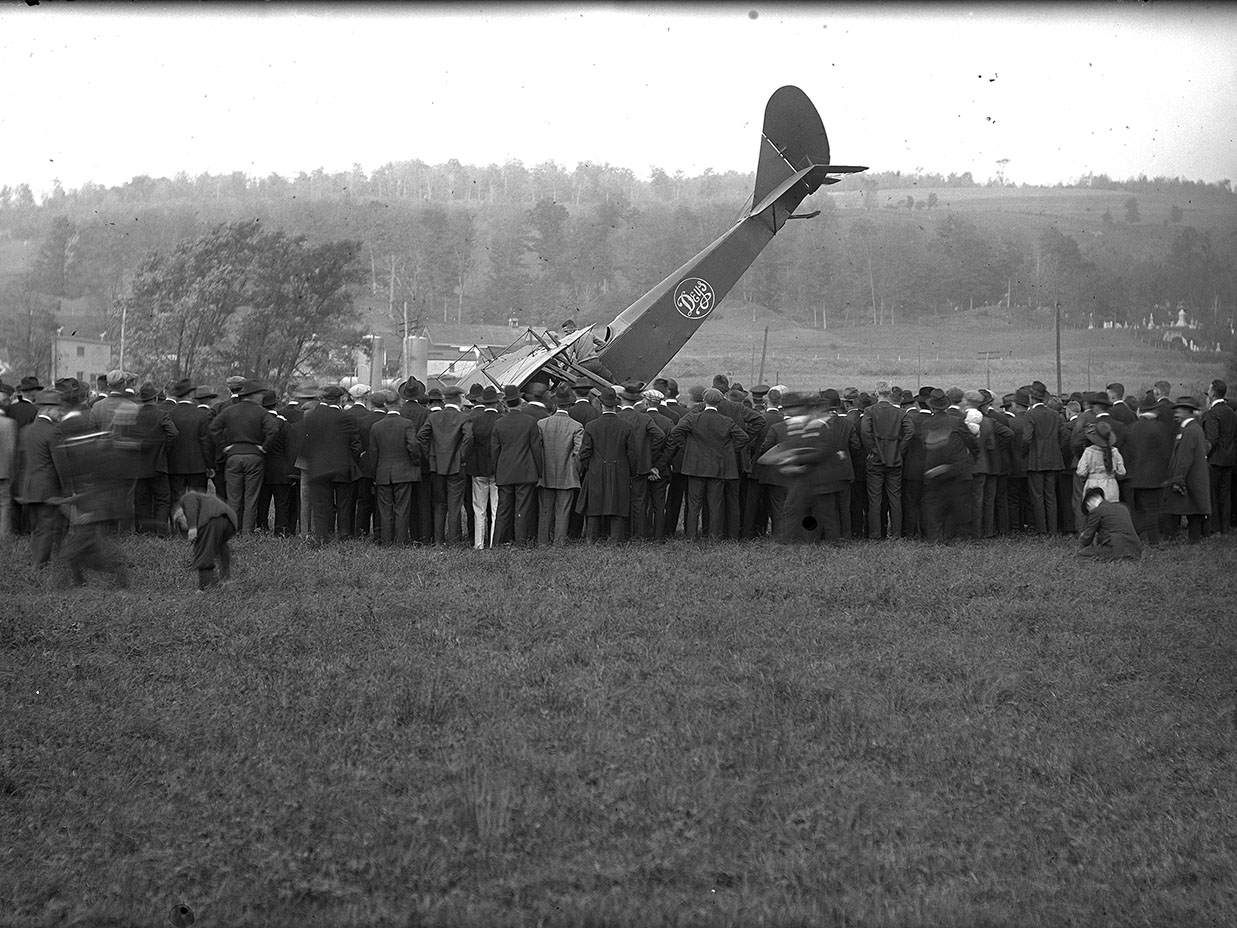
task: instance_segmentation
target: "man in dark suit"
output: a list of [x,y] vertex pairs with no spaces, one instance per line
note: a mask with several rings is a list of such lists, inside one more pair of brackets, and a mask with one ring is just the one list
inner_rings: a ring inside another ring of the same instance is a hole
[[498,488],[498,503],[493,545],[498,546],[512,540],[521,547],[536,541],[537,521],[536,515],[537,485],[545,470],[543,439],[538,423],[543,416],[510,411],[495,423],[491,436],[491,447],[494,460],[495,482]]
[[418,433],[423,459],[427,459],[432,482],[431,499],[433,518],[433,542],[438,545],[460,543],[463,536],[463,507],[468,479],[461,465],[461,448],[466,417],[459,403],[464,391],[451,385],[442,391],[443,405],[440,411],[432,411]]
[[1138,416],[1127,432],[1125,444],[1121,452],[1125,464],[1127,484],[1130,494],[1132,520],[1136,530],[1152,546],[1159,545],[1165,521],[1160,515],[1173,445],[1174,433],[1165,427],[1159,419],[1157,405],[1154,400],[1147,400],[1139,407]]
[[[422,479],[413,483],[409,532],[411,540],[420,544],[432,544],[433,534],[431,478],[427,459],[423,453],[421,467]],[[429,410],[425,404],[426,392],[424,384],[415,378],[410,378],[397,389],[402,402],[398,413],[411,421],[419,434],[429,416]]]
[[66,524],[57,507],[47,501],[62,496],[62,485],[53,455],[62,438],[56,424],[61,414],[61,395],[53,390],[45,390],[36,394],[33,404],[36,410],[36,417],[17,432],[17,472],[21,475],[13,497],[26,508],[31,527],[31,553],[34,568],[43,568],[50,562],[52,551],[64,533]]
[[584,425],[598,417],[600,413],[588,398],[593,387],[592,383],[586,379],[580,379],[573,386],[573,398],[568,408],[568,415],[572,418]]
[[643,384],[633,381],[625,384],[619,394],[620,402],[619,417],[631,426],[636,445],[637,461],[636,468],[632,475],[631,497],[630,534],[633,539],[644,540],[648,535],[648,523],[647,519],[649,479],[654,467],[654,462],[660,458],[666,438],[665,432],[650,418],[636,409],[635,404],[641,401]]
[[1208,520],[1208,533],[1221,534],[1233,531],[1231,496],[1234,468],[1237,463],[1237,412],[1226,402],[1227,386],[1225,381],[1216,379],[1211,382],[1208,389],[1208,407],[1202,416],[1202,424],[1207,450],[1211,490],[1211,514]]
[[868,528],[867,537],[874,540],[886,537],[885,510],[888,512],[888,537],[901,537],[903,521],[902,494],[902,467],[907,446],[914,432],[913,425],[901,409],[892,404],[892,395],[888,382],[882,381],[876,385],[876,403],[863,411],[860,423],[860,439],[867,455],[866,470],[866,491],[868,498]]
[[1188,544],[1200,543],[1204,535],[1206,522],[1211,512],[1210,501],[1211,494],[1210,479],[1206,457],[1206,441],[1199,418],[1202,409],[1192,396],[1182,396],[1173,401],[1173,410],[1179,426],[1169,466],[1169,490],[1165,498],[1165,510],[1172,520],[1168,537],[1173,538],[1179,530],[1180,516],[1186,516],[1188,529]]
[[1061,452],[1061,431],[1064,425],[1060,416],[1046,406],[1046,390],[1036,389],[1031,395],[1031,405],[1023,419],[1023,443],[1026,449],[1026,464],[1028,491],[1035,530],[1039,534],[1054,534],[1058,533],[1056,490],[1057,473],[1065,468]]
[[684,415],[672,429],[670,438],[657,460],[657,473],[668,467],[670,458],[682,448],[681,470],[688,480],[687,508],[684,534],[689,541],[695,540],[700,531],[701,515],[706,504],[709,512],[709,536],[720,538],[726,524],[724,513],[726,480],[738,480],[738,453],[749,441],[747,432],[718,409],[724,397],[718,388],[710,388],[703,393],[703,409]]
[[354,417],[347,416],[339,404],[345,392],[342,387],[332,385],[323,389],[321,403],[305,416],[305,435],[301,456],[305,463],[303,479],[308,479],[313,535],[320,543],[332,536],[351,537],[353,533],[352,519],[354,503],[352,496],[353,482],[359,472],[359,462],[362,452],[358,427]]
[[168,470],[167,451],[179,435],[166,409],[158,405],[158,392],[153,383],[145,382],[138,393],[139,406],[134,424],[127,436],[136,444],[134,499],[135,529],[139,532],[164,535],[170,531],[171,500]]
[[1125,385],[1119,382],[1107,384],[1106,391],[1107,396],[1110,401],[1110,413],[1114,419],[1121,423],[1123,427],[1128,428],[1132,424],[1137,415],[1125,401]]
[[525,403],[518,408],[520,412],[538,421],[548,417],[552,414],[549,408],[549,394],[546,384],[535,380],[525,387]]
[[[650,529],[653,541],[664,541],[666,534],[666,503],[669,486],[673,476],[676,464],[681,464],[681,457],[676,461],[677,454],[668,461],[666,470],[659,470],[656,478],[650,477],[648,485],[648,506],[646,510],[646,522]],[[664,414],[662,404],[665,396],[657,389],[647,389],[643,394],[645,405],[643,411],[666,436],[666,441],[676,422]]]
[[249,534],[257,529],[259,503],[266,474],[265,456],[271,451],[280,430],[280,421],[271,415],[263,405],[265,387],[255,381],[247,380],[236,388],[237,403],[224,407],[210,425],[211,441],[224,457],[227,483],[227,500],[237,516],[242,533]]
[[742,479],[750,476],[752,463],[749,450],[758,446],[766,424],[764,416],[759,412],[727,397],[729,385],[723,374],[714,376],[714,387],[724,394],[718,405],[718,411],[732,419],[747,435],[747,441],[743,447],[735,449],[738,476],[725,482],[725,520],[724,531],[729,539],[738,540],[741,534],[743,513],[742,504]]
[[751,480],[744,506],[744,517],[741,532],[743,538],[765,537],[774,518],[774,510],[779,487],[769,480],[770,468],[756,463],[771,429],[785,418],[779,407],[781,392],[761,384],[752,390],[755,407],[765,419],[765,426],[756,445],[749,445],[747,457],[751,462]]
[[493,545],[498,507],[498,488],[495,481],[494,456],[492,444],[493,431],[501,416],[498,406],[501,395],[494,386],[489,385],[482,389],[480,412],[470,416],[464,426],[461,453],[464,470],[472,484],[471,502],[473,514],[473,546],[478,550]]
[[586,537],[589,542],[596,542],[608,523],[610,541],[617,543],[625,541],[627,524],[631,511],[631,477],[638,463],[632,426],[617,416],[618,395],[613,388],[605,387],[599,391],[599,401],[602,408],[599,417],[585,425],[580,450],[580,463],[582,471],[582,484],[576,507],[587,519]]
[[978,440],[966,426],[965,419],[948,412],[949,400],[943,391],[937,390],[927,399],[931,412],[924,424],[922,435],[924,450],[924,488],[922,526],[924,541],[935,542],[974,535],[974,512],[972,490],[973,461],[979,450]]
[[178,434],[168,450],[168,473],[170,498],[176,501],[188,487],[205,492],[209,463],[214,455],[209,433],[211,418],[208,409],[198,405],[193,398],[194,388],[189,380],[183,379],[172,385],[173,404],[169,412],[169,417]]
[[263,483],[257,506],[257,529],[267,531],[269,510],[273,501],[274,515],[273,534],[284,537],[294,534],[296,521],[297,469],[295,465],[299,451],[299,442],[295,439],[292,425],[278,409],[278,398],[275,390],[267,389],[262,392],[262,405],[268,415],[276,424],[277,431],[264,456]]
[[392,405],[386,410],[382,419],[372,424],[367,444],[367,457],[372,462],[377,518],[383,545],[405,545],[408,540],[411,521],[412,486],[421,480],[421,448],[414,425]]
[[16,422],[19,429],[29,424],[40,414],[35,400],[37,396],[43,389],[37,377],[33,376],[27,376],[22,378],[11,402],[7,414]]

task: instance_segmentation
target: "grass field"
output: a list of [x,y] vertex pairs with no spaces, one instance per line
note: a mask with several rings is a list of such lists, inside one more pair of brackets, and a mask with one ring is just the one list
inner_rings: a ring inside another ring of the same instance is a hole
[[[667,376],[678,378],[681,390],[692,383],[708,384],[714,373],[724,372],[750,387],[759,376],[764,326],[769,325],[769,340],[763,380],[770,384],[781,382],[795,389],[854,386],[871,392],[879,379],[914,390],[921,385],[970,389],[988,386],[999,396],[1038,378],[1056,390],[1055,337],[1053,329],[1011,325],[999,308],[967,310],[936,325],[832,326],[824,330],[792,325],[759,309],[755,323],[741,306],[722,303],[723,320],[701,328],[667,367]],[[1062,386],[1065,392],[1103,389],[1108,382],[1121,381],[1130,393],[1139,395],[1163,378],[1174,385],[1174,392],[1203,394],[1210,379],[1225,375],[1224,355],[1197,354],[1146,344],[1144,332],[1102,329],[1065,329],[1062,334]],[[1000,355],[985,363],[979,351],[993,351]]]
[[0,697],[3,701],[0,794],[0,925],[167,925],[173,905],[189,905],[201,925],[1225,925],[1237,922],[1237,616],[1237,546],[1231,538],[1151,550],[1141,564],[1091,565],[1075,560],[1069,539],[933,547],[901,542],[804,549],[761,543],[525,551],[380,551],[358,541],[318,550],[300,542],[252,538],[239,542],[237,582],[212,594],[194,595],[183,542],[129,538],[134,588],[70,591],[27,575],[25,542],[0,543]]

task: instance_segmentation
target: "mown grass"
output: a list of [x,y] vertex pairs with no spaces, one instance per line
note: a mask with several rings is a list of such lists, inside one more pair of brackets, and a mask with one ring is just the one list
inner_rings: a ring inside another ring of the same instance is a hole
[[317,550],[299,542],[252,538],[238,544],[238,582],[209,596],[194,595],[181,542],[133,539],[134,589],[67,591],[27,576],[21,542],[0,550],[0,680],[4,717],[0,780],[0,924],[166,925],[173,904],[190,905],[201,925],[1221,925],[1237,921],[1237,687],[1234,643],[1237,548],[1231,540],[1156,549],[1141,564],[1085,565],[1065,539],[937,548],[902,542],[805,549],[770,544],[389,553],[358,542]]

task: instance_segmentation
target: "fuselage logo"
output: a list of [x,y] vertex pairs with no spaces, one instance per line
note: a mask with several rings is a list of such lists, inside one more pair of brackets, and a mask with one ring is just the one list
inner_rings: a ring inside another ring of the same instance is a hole
[[688,319],[701,319],[707,316],[714,308],[716,301],[714,290],[708,282],[700,278],[685,278],[675,289],[673,299],[675,307],[682,316]]

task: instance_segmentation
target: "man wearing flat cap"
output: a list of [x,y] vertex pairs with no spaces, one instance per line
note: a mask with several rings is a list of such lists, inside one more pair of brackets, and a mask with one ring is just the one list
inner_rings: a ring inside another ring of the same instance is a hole
[[736,452],[747,444],[747,434],[718,408],[723,398],[720,389],[711,388],[703,391],[703,409],[685,414],[672,429],[669,441],[657,460],[658,470],[668,469],[670,459],[681,449],[681,469],[688,481],[685,535],[690,542],[701,533],[701,517],[707,505],[708,511],[708,535],[718,539],[726,526],[724,513],[726,481],[738,479],[738,458]]

